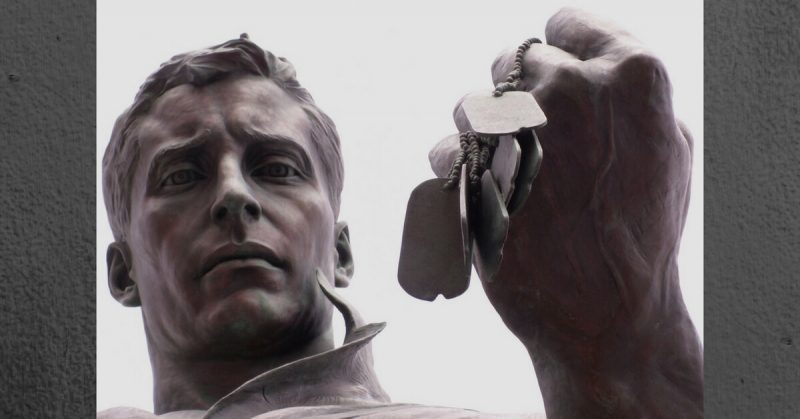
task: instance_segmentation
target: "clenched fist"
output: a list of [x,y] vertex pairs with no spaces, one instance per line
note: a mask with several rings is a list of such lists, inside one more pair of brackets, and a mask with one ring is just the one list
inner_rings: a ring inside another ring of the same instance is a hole
[[[549,124],[536,130],[545,156],[527,202],[512,216],[502,263],[492,282],[483,281],[484,290],[508,327],[524,343],[532,358],[543,394],[548,418],[702,417],[702,349],[682,299],[676,261],[689,199],[692,138],[673,113],[670,82],[663,64],[630,34],[608,22],[578,10],[564,9],[551,18],[546,27],[546,44],[533,44],[524,56],[520,90],[531,91],[545,113]],[[492,68],[494,83],[503,82],[513,66],[515,50],[499,55]]]

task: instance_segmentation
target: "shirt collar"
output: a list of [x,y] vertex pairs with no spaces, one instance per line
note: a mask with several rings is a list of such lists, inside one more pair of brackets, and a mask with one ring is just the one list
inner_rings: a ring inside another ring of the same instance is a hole
[[287,407],[340,404],[373,404],[390,402],[390,398],[381,387],[374,372],[370,341],[386,327],[385,323],[365,324],[355,309],[338,295],[328,281],[318,271],[318,282],[324,294],[342,314],[345,319],[346,331],[344,343],[340,347],[286,364],[268,371],[248,381],[218,401],[207,411],[205,418],[212,419],[253,417],[259,414]]

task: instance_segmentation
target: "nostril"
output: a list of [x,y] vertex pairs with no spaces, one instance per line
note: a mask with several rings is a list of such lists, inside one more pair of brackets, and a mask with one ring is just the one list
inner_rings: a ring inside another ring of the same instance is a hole
[[259,203],[252,197],[245,193],[239,193],[236,191],[229,191],[214,204],[211,210],[211,217],[215,223],[242,222],[248,222],[258,220],[262,215],[262,209]]
[[225,205],[219,207],[215,214],[215,218],[218,220],[222,220],[226,218],[227,217],[228,209]]
[[244,208],[247,214],[253,218],[258,218],[260,215],[260,211],[258,205],[254,203],[246,203]]

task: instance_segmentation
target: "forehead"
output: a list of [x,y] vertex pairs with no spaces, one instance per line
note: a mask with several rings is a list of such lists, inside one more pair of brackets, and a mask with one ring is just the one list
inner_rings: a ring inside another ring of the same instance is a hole
[[235,137],[243,131],[255,129],[264,134],[289,138],[300,144],[311,154],[313,150],[310,141],[310,121],[296,100],[270,79],[249,75],[228,78],[205,86],[181,85],[169,90],[155,101],[149,112],[138,121],[134,134],[139,139],[142,153],[145,158],[148,152],[195,135],[202,131],[209,131],[213,134],[229,134]]

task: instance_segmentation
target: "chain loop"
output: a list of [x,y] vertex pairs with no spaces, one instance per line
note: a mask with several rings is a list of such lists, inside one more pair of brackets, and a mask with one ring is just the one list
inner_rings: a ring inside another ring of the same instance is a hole
[[[460,148],[457,156],[448,175],[448,181],[444,184],[444,189],[450,189],[456,186],[460,178],[462,164],[468,164],[468,174],[471,185],[477,186],[484,171],[497,144],[497,138],[481,136],[473,131],[460,132],[459,142]],[[543,43],[539,38],[534,37],[526,40],[518,47],[516,52],[514,66],[505,81],[497,84],[493,93],[494,97],[501,96],[505,91],[516,91],[523,76],[522,63],[524,55],[533,43]],[[475,194],[479,193],[480,188],[474,188]]]
[[443,186],[446,190],[455,187],[460,179],[461,168],[463,164],[467,164],[469,180],[474,187],[480,182],[480,178],[485,170],[491,156],[492,152],[497,145],[497,140],[489,137],[481,136],[472,131],[468,131],[460,134],[459,141],[460,148],[449,174],[447,183]]
[[497,84],[493,93],[494,97],[501,96],[504,92],[516,90],[523,76],[523,66],[522,62],[525,54],[532,44],[537,43],[543,43],[540,39],[535,37],[526,40],[517,48],[514,65],[512,70],[508,75],[505,81]]

